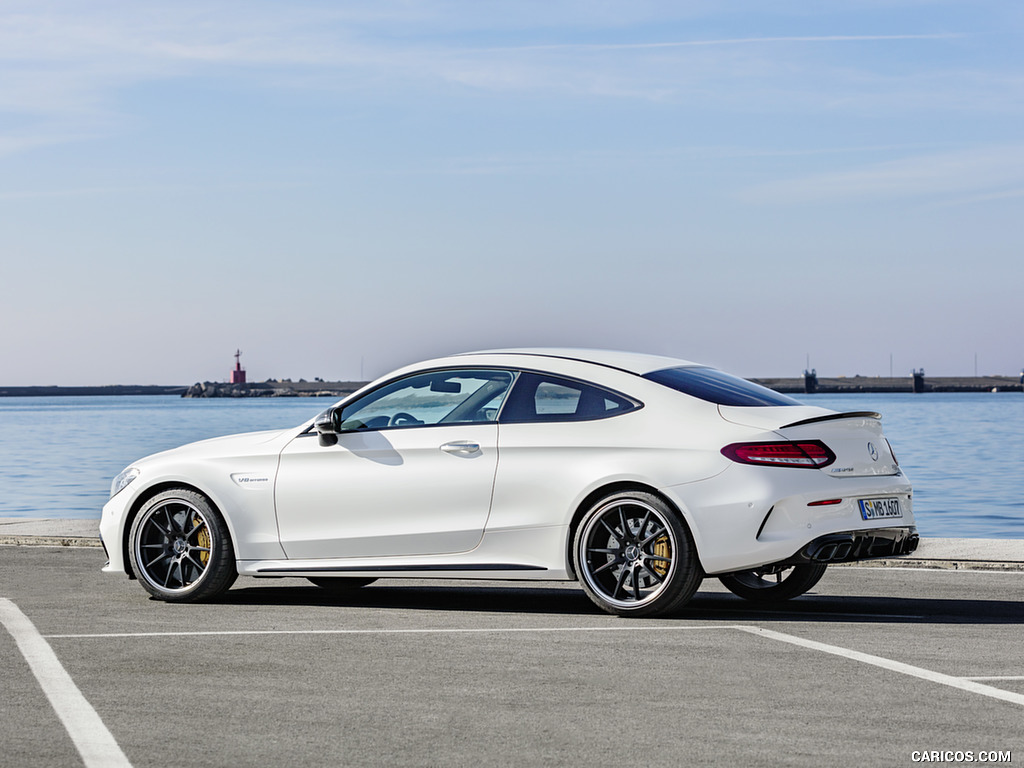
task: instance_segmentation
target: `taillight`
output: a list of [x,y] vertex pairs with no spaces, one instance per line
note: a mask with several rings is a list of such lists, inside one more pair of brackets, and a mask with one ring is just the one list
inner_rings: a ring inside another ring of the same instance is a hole
[[728,458],[739,463],[756,465],[801,468],[823,468],[833,463],[836,459],[835,455],[822,441],[790,441],[743,443],[732,444],[721,449],[721,453]]

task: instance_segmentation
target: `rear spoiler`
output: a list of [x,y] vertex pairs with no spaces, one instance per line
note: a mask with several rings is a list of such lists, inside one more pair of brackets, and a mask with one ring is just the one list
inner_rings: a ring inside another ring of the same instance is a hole
[[835,413],[822,416],[809,418],[791,423],[779,428],[784,429],[816,423],[840,419],[863,418],[869,418],[878,420],[882,419],[882,415],[876,412],[864,411],[855,412]]

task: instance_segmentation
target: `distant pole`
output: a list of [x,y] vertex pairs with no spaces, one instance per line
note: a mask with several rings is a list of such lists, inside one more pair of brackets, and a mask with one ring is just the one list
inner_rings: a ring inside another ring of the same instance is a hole
[[360,381],[364,381],[364,356],[361,356],[360,363]]
[[978,357],[977,353],[975,353],[974,358],[974,375],[976,379],[978,376]]
[[890,378],[894,377],[893,376],[893,355],[894,354],[890,353]]
[[806,361],[805,370],[810,370],[809,356],[809,352],[806,355]]

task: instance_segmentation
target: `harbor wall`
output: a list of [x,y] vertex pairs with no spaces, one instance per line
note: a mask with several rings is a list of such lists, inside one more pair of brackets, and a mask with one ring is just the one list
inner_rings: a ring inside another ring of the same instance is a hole
[[[189,398],[261,397],[343,397],[363,387],[367,382],[351,381],[291,381],[286,379],[231,384],[223,382],[198,382],[190,386],[116,385],[89,387],[37,386],[21,387],[0,387],[0,397],[104,396],[119,395],[178,395]],[[815,377],[814,392],[821,394],[914,392],[912,377],[820,377]],[[925,377],[921,385],[923,393],[958,392],[1022,392],[1020,378],[1005,376],[981,376],[977,377]],[[751,380],[781,393],[802,394],[807,392],[804,376],[789,378],[755,378]]]

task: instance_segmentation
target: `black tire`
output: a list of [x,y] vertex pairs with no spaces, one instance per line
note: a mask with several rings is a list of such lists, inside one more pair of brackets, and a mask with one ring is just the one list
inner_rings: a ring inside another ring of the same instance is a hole
[[769,566],[764,568],[721,575],[719,579],[723,585],[736,595],[749,601],[761,603],[780,602],[794,598],[805,593],[817,584],[827,569],[827,563],[811,563],[787,567]]
[[372,577],[307,577],[310,582],[317,586],[329,591],[336,592],[342,592],[357,589],[368,585],[378,580]]
[[638,617],[670,614],[680,609],[690,600],[702,581],[703,575],[689,530],[674,510],[659,497],[643,491],[626,491],[605,496],[590,508],[579,523],[573,544],[574,565],[581,585],[590,599],[606,612],[621,616]]
[[130,567],[141,585],[155,597],[168,602],[195,602],[213,599],[228,590],[237,577],[234,551],[226,524],[211,502],[200,493],[182,487],[161,492],[146,502],[133,522],[129,540]]

